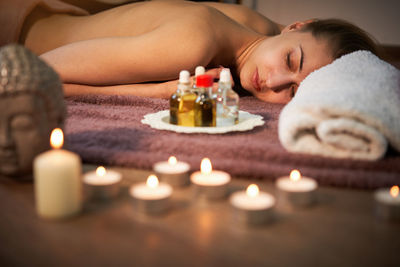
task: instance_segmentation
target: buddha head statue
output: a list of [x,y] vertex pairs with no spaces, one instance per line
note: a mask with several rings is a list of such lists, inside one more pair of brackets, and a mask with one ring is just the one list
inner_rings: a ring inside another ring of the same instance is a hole
[[33,160],[36,155],[50,148],[49,140],[52,129],[58,127],[62,127],[66,113],[66,109],[64,101],[61,81],[55,71],[37,56],[21,45],[8,45],[0,48],[0,175],[21,177],[31,173]]

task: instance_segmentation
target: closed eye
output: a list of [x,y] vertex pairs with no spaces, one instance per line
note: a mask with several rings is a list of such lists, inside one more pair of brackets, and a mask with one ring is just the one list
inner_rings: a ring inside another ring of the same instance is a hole
[[290,71],[292,69],[291,56],[291,52],[288,52],[286,58],[286,63]]

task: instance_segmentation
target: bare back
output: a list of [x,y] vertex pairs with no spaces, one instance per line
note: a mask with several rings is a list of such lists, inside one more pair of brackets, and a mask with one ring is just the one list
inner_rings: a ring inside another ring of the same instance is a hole
[[47,61],[59,72],[64,82],[98,85],[107,85],[171,80],[177,78],[177,73],[183,69],[194,70],[195,66],[200,65],[211,67],[222,65],[228,66],[234,62],[235,58],[246,45],[259,35],[234,21],[217,10],[200,4],[189,2],[155,1],[129,4],[93,15],[77,17],[57,14],[43,19],[33,25],[26,39],[26,46],[41,55]]
[[[192,3],[168,1],[155,1],[153,2],[142,2],[124,5],[117,7],[95,14],[87,16],[72,16],[68,14],[54,14],[40,20],[32,26],[25,40],[25,45],[36,53],[41,54],[60,46],[78,41],[108,37],[131,37],[145,34],[168,22],[169,23],[180,20],[188,13],[187,10],[196,6],[198,4]],[[43,43],[42,40],[48,40]]]
[[[57,14],[51,15],[39,21],[34,25],[30,29],[25,40],[25,45],[37,53],[40,54],[63,45],[74,42],[91,39],[109,37],[124,37],[141,35],[153,30],[162,25],[176,21],[177,25],[182,20],[187,21],[187,16],[193,16],[191,10],[201,5],[205,5],[216,9],[240,24],[263,35],[274,35],[280,33],[279,25],[244,6],[227,4],[212,2],[204,2],[201,4],[181,1],[177,2],[171,1],[154,1],[152,2],[142,2],[125,5],[114,8],[89,16],[73,16],[66,14]],[[46,43],[41,41],[46,39]]]

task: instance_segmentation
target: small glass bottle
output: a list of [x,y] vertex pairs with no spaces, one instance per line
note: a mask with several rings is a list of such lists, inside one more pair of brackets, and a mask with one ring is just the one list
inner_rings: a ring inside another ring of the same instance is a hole
[[205,72],[205,68],[202,66],[197,66],[195,69],[195,75],[193,81],[192,92],[196,93],[197,95],[198,93],[196,82],[197,78],[199,75],[203,75]]
[[177,89],[174,94],[171,95],[170,100],[170,124],[174,124],[177,125],[178,123],[178,113],[179,107],[181,100],[182,95],[185,89],[190,87],[190,79],[189,81],[190,74],[187,70],[182,70],[179,75],[179,79]]
[[191,89],[189,84],[188,86],[183,89],[183,91],[179,105],[178,110],[178,125],[182,126],[193,127],[195,126],[195,115],[194,104],[197,97],[197,93],[196,95]]
[[238,123],[239,103],[239,98],[238,94],[234,91],[232,89],[231,77],[229,69],[226,68],[221,71],[219,83],[217,92],[212,96],[215,100],[216,104],[216,126],[229,126],[234,125]]
[[198,89],[198,94],[194,104],[195,126],[204,127],[216,127],[216,108],[215,101],[209,93],[211,89],[213,84],[213,80],[212,76],[204,74],[205,75],[199,75],[196,80],[196,85]]

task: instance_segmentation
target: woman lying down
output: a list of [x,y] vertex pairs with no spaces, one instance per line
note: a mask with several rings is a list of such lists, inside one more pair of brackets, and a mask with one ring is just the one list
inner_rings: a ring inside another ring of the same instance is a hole
[[337,58],[357,50],[368,50],[376,54],[375,44],[364,31],[349,23],[335,19],[301,21],[286,26],[278,24],[243,6],[230,4],[212,3],[199,3],[180,1],[150,1],[127,4],[90,15],[75,8],[74,12],[64,13],[69,7],[57,9],[51,6],[60,4],[57,0],[36,1],[36,7],[25,22],[17,39],[52,66],[59,74],[64,84],[65,95],[84,94],[129,94],[133,95],[168,98],[176,88],[176,80],[180,71],[186,69],[193,73],[196,66],[201,65],[207,67],[209,73],[217,77],[221,66],[230,68],[234,76],[239,79],[241,87],[261,100],[269,102],[286,103],[294,96],[301,81],[314,70],[330,63]]

